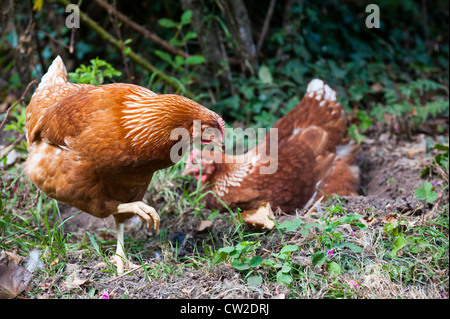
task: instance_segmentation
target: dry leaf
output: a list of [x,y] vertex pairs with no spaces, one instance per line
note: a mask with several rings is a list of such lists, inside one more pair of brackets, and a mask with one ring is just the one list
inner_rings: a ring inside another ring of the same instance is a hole
[[78,288],[82,286],[93,282],[88,279],[72,278],[74,279],[70,282],[66,282],[65,285],[68,289]]
[[188,290],[186,288],[182,288],[181,291],[186,294],[187,297],[190,298],[190,294]]
[[10,262],[18,264],[22,261],[23,257],[20,256],[12,252],[4,251],[4,250],[0,252],[0,264],[6,264]]
[[416,148],[408,150],[408,156],[412,156],[417,154],[420,153],[425,153],[425,149],[421,148]]
[[93,267],[96,268],[94,269],[101,268],[107,267],[107,264],[105,262],[101,262],[97,264]]
[[198,232],[200,232],[211,229],[213,224],[213,222],[209,220],[202,220],[198,226],[197,226],[195,230]]
[[59,258],[56,258],[55,260],[51,262],[50,266],[52,267],[58,264],[59,262]]
[[15,263],[10,262],[9,264],[0,264],[0,299],[14,298],[24,290],[28,287],[32,279],[32,274],[28,270],[21,266]]
[[396,214],[389,213],[389,214],[383,217],[382,220],[383,223],[388,223],[393,222],[397,220],[396,215]]
[[242,219],[248,226],[257,228],[261,230],[266,229],[270,230],[274,228],[275,225],[273,221],[275,218],[272,210],[269,203],[260,204],[257,210],[246,211],[241,214]]
[[378,222],[378,219],[373,217],[365,217],[361,219],[361,222],[367,226],[367,227],[371,226],[377,222]]
[[92,282],[88,279],[80,279],[79,276],[81,272],[81,268],[79,265],[73,264],[68,264],[66,267],[65,272],[69,274],[68,275],[66,279],[64,281],[64,286],[69,289],[72,289],[79,288],[84,285],[88,284]]

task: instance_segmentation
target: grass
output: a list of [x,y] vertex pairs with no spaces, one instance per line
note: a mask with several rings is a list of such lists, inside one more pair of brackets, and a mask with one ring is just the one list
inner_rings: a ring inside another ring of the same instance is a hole
[[[116,298],[132,298],[143,293],[156,282],[164,287],[159,293],[172,297],[182,297],[183,293],[175,289],[177,283],[188,282],[200,274],[208,278],[212,296],[220,296],[227,293],[250,296],[297,298],[435,298],[448,297],[449,241],[448,202],[433,206],[437,216],[429,221],[419,217],[397,217],[395,221],[368,226],[364,219],[374,217],[374,211],[350,213],[344,200],[336,197],[321,205],[320,214],[292,219],[278,224],[272,231],[262,233],[245,228],[237,212],[220,213],[206,209],[201,200],[204,196],[201,185],[193,183],[192,178],[180,176],[183,164],[179,163],[173,167],[155,174],[147,197],[160,213],[162,221],[160,234],[143,234],[144,227],[138,223],[125,237],[126,252],[133,261],[141,266],[140,270],[117,278],[115,267],[109,261],[115,250],[115,231],[110,229],[87,229],[82,233],[65,231],[64,225],[74,217],[62,218],[60,208],[56,201],[37,191],[16,166],[1,172],[0,233],[0,250],[17,253],[26,260],[32,250],[39,249],[44,267],[36,270],[34,284],[30,291],[21,293],[25,297],[39,297],[46,294],[54,298],[75,298],[81,294],[84,298],[97,298],[102,286],[133,276],[139,277],[138,286],[121,293],[116,292]],[[66,269],[74,265],[86,270],[85,276],[92,283],[69,289],[64,283],[72,279]],[[214,221],[213,229],[201,235],[192,230],[199,221],[209,218]],[[236,286],[217,284],[219,273]],[[188,235],[185,240],[176,241],[173,234],[179,231]],[[194,285],[189,293],[202,290]]]

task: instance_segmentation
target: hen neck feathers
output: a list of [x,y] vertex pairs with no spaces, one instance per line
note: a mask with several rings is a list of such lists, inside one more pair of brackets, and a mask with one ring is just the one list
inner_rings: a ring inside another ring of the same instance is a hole
[[216,163],[216,173],[212,181],[213,185],[213,190],[219,197],[223,196],[228,193],[229,189],[232,187],[239,187],[245,178],[252,170],[254,166],[254,159],[252,158],[245,157],[245,154],[238,156],[223,156],[224,159],[222,163]]
[[192,134],[192,126],[194,119],[202,120],[205,116],[210,111],[197,103],[181,96],[168,94],[160,95],[154,93],[148,90],[132,90],[129,94],[125,96],[124,106],[122,110],[121,123],[124,130],[124,136],[129,142],[131,146],[137,150],[142,150],[149,147],[154,148],[158,148],[158,146],[171,146],[177,142],[177,140],[171,140],[171,135],[173,131],[181,133],[177,135],[190,142],[190,136],[184,136],[187,134]]

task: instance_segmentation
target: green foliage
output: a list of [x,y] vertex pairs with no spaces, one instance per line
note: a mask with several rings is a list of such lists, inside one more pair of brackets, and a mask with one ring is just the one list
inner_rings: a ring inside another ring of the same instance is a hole
[[[167,28],[174,28],[180,31],[183,26],[188,25],[191,23],[192,14],[192,10],[185,10],[181,16],[181,20],[178,22],[176,22],[170,19],[164,18],[159,19],[158,22],[162,27]],[[174,42],[171,43],[174,44]]]
[[218,108],[220,113],[223,113],[239,122],[243,122],[246,127],[250,126],[264,128],[270,128],[279,118],[287,113],[296,106],[300,101],[301,95],[299,92],[297,84],[289,80],[275,81],[272,69],[275,67],[261,66],[259,70],[257,78],[239,78],[237,77],[232,79],[233,86],[236,87],[238,94],[223,98],[217,104],[216,108]]
[[[155,54],[157,55],[163,60],[170,64],[173,68],[179,71],[183,71],[185,66],[188,65],[197,65],[202,63],[206,61],[204,57],[200,55],[193,55],[186,58],[186,59],[180,56],[175,56],[175,58],[174,58],[169,54],[165,52],[156,49]],[[188,82],[191,81],[187,78],[184,78],[183,77],[182,82]]]
[[[296,279],[301,278],[304,270],[295,260],[301,250],[300,246],[296,244],[284,244],[278,252],[272,252],[269,256],[263,257],[259,252],[262,242],[248,241],[241,241],[235,246],[228,246],[218,249],[214,256],[214,265],[229,260],[232,267],[241,272],[249,285],[256,283],[260,284],[267,280],[273,280],[280,284],[292,285]],[[318,244],[319,249],[311,255],[311,264],[316,267],[323,267],[330,275],[338,275],[344,271],[341,265],[334,260],[337,252],[346,248],[355,254],[362,254],[362,248],[352,242],[343,240],[342,226],[349,226],[358,230],[365,230],[366,226],[359,221],[363,216],[356,214],[348,214],[339,203],[325,208],[329,212],[321,217],[319,221],[305,225],[301,219],[292,219],[275,226],[281,232],[299,234],[303,236],[315,235],[314,242]]]
[[441,152],[436,155],[434,157],[432,165],[428,166],[424,169],[423,169],[421,173],[421,177],[423,177],[429,174],[433,168],[434,167],[439,167],[447,177],[447,182],[448,184],[449,166],[449,147],[445,145],[440,144],[436,144],[432,149],[435,149],[441,151]]
[[[131,47],[126,45],[132,42],[132,39],[128,39],[124,41],[123,42],[123,51],[125,55],[128,55],[130,53],[131,49]],[[120,76],[120,74],[116,74],[119,76]]]
[[262,265],[267,267],[269,271],[272,271],[276,273],[276,282],[288,285],[292,283],[294,279],[294,277],[298,272],[300,270],[299,267],[292,259],[295,253],[299,250],[299,246],[295,245],[284,245],[279,253],[273,253],[270,255],[274,258],[270,258],[262,262]]
[[285,221],[279,225],[278,225],[277,229],[282,230],[288,232],[296,231],[304,222],[303,220],[296,218],[296,219]]
[[[193,54],[186,57],[178,55],[174,56],[158,49],[154,51],[155,54],[174,69],[174,71],[179,72],[179,76],[175,77],[180,79],[181,85],[191,84],[200,75],[192,70],[192,67],[200,65],[206,62],[206,60],[204,56],[200,54]],[[169,29],[173,29],[175,32],[172,37],[168,42],[175,47],[184,47],[188,45],[189,41],[193,40],[197,38],[197,33],[192,30],[188,30],[185,34],[183,30],[190,27],[192,16],[192,10],[186,10],[181,15],[180,21],[176,21],[166,18],[162,18],[158,20],[158,24],[164,28]]]
[[[428,79],[419,79],[406,83],[398,83],[394,88],[384,88],[383,90],[386,106],[383,108],[378,104],[377,106],[381,109],[376,109],[379,113],[383,109],[386,113],[394,115],[400,118],[411,117],[413,124],[418,125],[424,122],[429,115],[435,117],[441,114],[448,113],[448,100],[446,101],[443,97],[439,97],[437,100],[425,103],[422,103],[422,98],[425,94],[442,90],[447,91],[447,88],[443,85]],[[383,118],[379,117],[380,122],[384,122]]]
[[437,194],[436,192],[432,190],[432,184],[428,182],[424,182],[426,183],[423,183],[421,188],[415,190],[414,193],[415,195],[418,199],[426,201],[427,203],[431,203],[436,200],[437,196]]
[[231,266],[237,270],[243,272],[249,286],[259,286],[262,282],[262,277],[254,270],[260,265],[262,261],[261,257],[257,255],[253,255],[257,249],[260,245],[260,242],[248,241],[243,241],[233,247],[225,247],[221,248],[215,253],[214,258],[214,264],[217,264],[227,259],[231,259]]
[[[361,248],[353,243],[341,240],[343,239],[342,233],[337,229],[344,225],[348,225],[351,227],[355,227],[362,230],[366,229],[366,225],[358,221],[364,216],[357,214],[348,214],[339,204],[334,206],[325,208],[331,213],[323,215],[320,219],[321,223],[312,223],[305,226],[301,232],[302,235],[306,235],[314,229],[320,230],[317,239],[319,244],[324,246],[327,249],[348,247],[348,248],[355,252],[361,252]],[[345,215],[337,219],[331,217],[342,214],[343,213]]]
[[[12,117],[12,120],[6,124],[3,129],[5,131],[12,131],[16,133],[13,137],[9,138],[5,138],[6,141],[14,142],[17,138],[17,134],[24,134],[26,125],[26,107],[20,104],[14,108],[11,113]],[[26,144],[26,140],[22,140],[20,144],[16,146],[17,150],[26,151],[27,147]],[[4,159],[6,162],[6,157]]]
[[122,73],[114,68],[111,64],[97,57],[97,58],[90,60],[91,65],[87,66],[83,64],[74,71],[76,72],[69,72],[68,74],[69,78],[72,82],[86,84],[98,85],[103,84],[106,79],[111,79],[115,76],[121,76]]
[[360,130],[356,124],[352,124],[352,125],[348,127],[348,131],[349,137],[350,137],[355,140],[360,145],[365,138],[365,137],[361,132],[360,134]]
[[[434,264],[439,264],[439,267],[448,267],[448,249],[449,245],[448,238],[445,234],[448,230],[448,217],[443,216],[427,225],[416,225],[403,218],[393,220],[385,225],[383,229],[388,236],[388,240],[384,243],[389,252],[386,256],[391,260],[398,262],[403,262],[399,265],[392,265],[392,267],[384,267],[385,271],[389,272],[390,276],[398,279],[402,277],[401,272],[403,272],[404,281],[410,281],[418,275],[414,273],[421,267],[424,275]],[[422,260],[423,256],[428,256],[426,257],[430,264],[424,264]],[[436,276],[436,274],[430,274],[430,276]]]
[[405,238],[405,230],[407,229],[408,223],[403,220],[398,221],[397,219],[393,221],[386,224],[383,229],[390,238],[388,245],[391,247],[390,256],[396,256],[398,252],[408,245],[408,242],[414,242],[414,238]]
[[326,260],[326,255],[324,252],[320,251],[319,251],[315,253],[314,254],[311,259],[313,265],[319,267],[323,265],[323,264]]
[[[21,107],[23,108],[17,108],[13,109],[12,115],[14,119],[14,120],[5,125],[3,129],[5,131],[14,131],[20,134],[21,134],[25,132],[26,107]],[[15,139],[10,139],[13,140]]]

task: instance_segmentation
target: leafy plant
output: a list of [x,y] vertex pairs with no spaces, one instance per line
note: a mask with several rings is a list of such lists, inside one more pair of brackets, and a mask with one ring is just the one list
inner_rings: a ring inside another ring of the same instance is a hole
[[[338,231],[338,227],[349,224],[352,227],[356,227],[362,230],[366,229],[365,225],[358,220],[363,217],[362,215],[356,214],[347,214],[340,205],[325,208],[331,213],[325,216],[320,218],[321,223],[312,223],[305,226],[301,233],[304,237],[310,231],[315,228],[317,228],[319,232],[317,238],[320,244],[324,246],[327,249],[346,247],[358,253],[362,251],[360,247],[350,242],[344,241],[343,240],[342,232]],[[333,215],[344,212],[346,214],[336,220],[330,219]]]
[[214,258],[214,264],[217,264],[227,259],[231,259],[231,266],[237,270],[245,273],[245,277],[247,281],[250,286],[259,286],[262,282],[262,277],[254,270],[261,264],[262,258],[257,255],[253,255],[256,250],[260,245],[260,242],[248,241],[243,241],[233,247],[222,247],[215,253]]
[[[429,102],[424,102],[423,97],[426,93],[435,92],[439,90],[447,91],[447,88],[443,85],[437,82],[427,79],[417,79],[417,80],[404,83],[399,83],[394,87],[387,87],[383,89],[384,98],[386,106],[382,107],[381,108],[379,103],[375,109],[374,107],[372,114],[376,112],[382,115],[382,110],[388,114],[394,115],[401,119],[410,118],[415,126],[424,122],[429,115],[435,117],[440,114],[448,113],[448,102],[443,97],[439,97],[437,100]],[[378,117],[381,123],[385,122],[383,117]]]
[[[346,247],[355,253],[362,253],[362,248],[352,242],[344,240],[344,237],[339,228],[346,225],[362,230],[367,229],[366,225],[358,221],[364,216],[357,214],[347,214],[338,201],[338,204],[325,208],[329,213],[320,218],[320,222],[312,223],[305,226],[301,232],[304,237],[310,232],[317,228],[318,233],[317,238],[319,245],[325,249],[317,250],[311,257],[311,261],[314,266],[323,267],[331,274],[340,274],[342,270],[340,265],[336,262],[332,260],[333,256],[337,249],[342,249]],[[336,218],[339,214],[344,214],[342,217]]]
[[299,247],[296,245],[285,245],[280,251],[279,253],[274,253],[270,254],[276,259],[269,259],[263,262],[263,265],[273,267],[276,271],[276,279],[278,283],[290,284],[293,280],[293,276],[297,270],[296,265],[292,262],[291,258],[292,254],[299,250]]
[[290,220],[286,221],[285,221],[277,226],[278,229],[281,230],[288,232],[296,231],[303,223],[304,225],[304,221],[298,218]]
[[352,124],[352,125],[348,127],[349,137],[350,137],[356,141],[359,145],[365,138],[365,137],[360,131],[357,125],[356,124]]
[[[191,22],[192,14],[192,10],[187,10],[182,13],[179,23],[167,18],[162,18],[158,20],[159,25],[168,29],[175,29],[175,33],[169,41],[170,44],[177,47],[183,47],[191,40],[197,38],[197,34],[193,31],[189,31],[184,35],[182,31],[183,27],[188,26]],[[207,60],[201,55],[192,55],[185,57],[178,55],[174,57],[168,53],[160,50],[155,50],[155,54],[174,68],[178,72],[186,72],[186,66],[190,66],[199,65],[205,62]],[[180,78],[182,83],[187,84],[192,82],[192,78],[196,77],[196,74],[189,72]]]
[[[23,134],[25,133],[26,121],[26,107],[22,106],[23,107],[17,107],[13,109],[11,113],[13,118],[10,122],[5,125],[3,129],[5,131],[12,131],[16,133],[12,137],[4,139],[12,142],[16,141],[18,135],[16,134]],[[16,146],[16,148],[22,150],[26,150],[26,142],[27,141],[23,140],[20,144]],[[5,160],[6,162],[6,158],[5,156]]]
[[122,73],[114,68],[111,64],[97,57],[97,58],[90,60],[91,65],[87,66],[83,64],[74,71],[76,72],[69,72],[68,75],[70,80],[76,83],[99,85],[104,83],[105,79],[111,79],[115,76],[121,76]]
[[434,168],[442,175],[447,182],[448,184],[449,170],[449,146],[448,146],[441,144],[437,144],[431,149],[439,150],[440,152],[436,155],[435,156],[433,160],[432,165],[428,166],[424,169],[423,169],[421,173],[421,177],[423,177],[429,174],[432,170]]
[[423,183],[421,188],[415,190],[414,193],[415,195],[418,199],[426,201],[427,203],[431,203],[435,201],[437,197],[437,193],[436,192],[432,190],[433,186],[430,182],[426,182],[424,183]]

